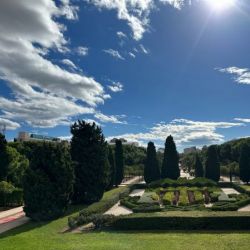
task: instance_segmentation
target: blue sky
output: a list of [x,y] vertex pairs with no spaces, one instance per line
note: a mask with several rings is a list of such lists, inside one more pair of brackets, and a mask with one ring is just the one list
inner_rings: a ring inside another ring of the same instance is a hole
[[250,3],[246,0],[221,0],[219,7],[215,0],[196,0],[192,1],[168,0],[71,0],[42,0],[35,4],[30,0],[22,2],[17,0],[8,1],[4,0],[0,4],[0,125],[7,125],[7,139],[12,140],[20,130],[69,138],[69,125],[77,119],[85,119],[89,121],[95,121],[102,126],[105,135],[108,139],[112,137],[124,137],[132,141],[137,141],[144,145],[150,140],[161,146],[169,134],[173,134],[180,152],[184,147],[218,143],[235,138],[250,136],[249,96],[250,92],[250,64],[249,60],[250,42]]

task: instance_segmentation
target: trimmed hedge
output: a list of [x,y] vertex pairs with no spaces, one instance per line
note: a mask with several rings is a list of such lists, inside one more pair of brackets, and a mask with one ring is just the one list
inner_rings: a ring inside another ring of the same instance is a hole
[[189,180],[185,178],[180,178],[177,180],[168,179],[164,179],[152,182],[153,183],[148,184],[148,187],[151,188],[164,187],[162,188],[169,187],[176,187],[180,186],[195,187],[210,187],[217,186],[217,183],[209,179],[199,177],[197,178],[196,178]]
[[19,188],[16,188],[11,184],[7,182],[3,181],[1,182],[0,183],[0,206],[3,207],[14,207],[23,205],[23,190]]
[[250,213],[245,214],[240,214],[236,212],[219,212],[213,213],[213,212],[201,214],[200,217],[197,213],[187,212],[179,212],[182,214],[177,214],[169,212],[167,213],[146,214],[141,214],[126,216],[121,216],[112,224],[112,228],[119,230],[195,230],[200,229],[205,230],[209,229],[216,230],[246,230],[250,229]]
[[109,191],[105,193],[103,198],[98,202],[92,204],[78,213],[80,214],[76,216],[72,216],[68,218],[68,225],[70,228],[74,228],[81,225],[88,223],[91,216],[95,214],[101,214],[105,212],[118,202],[122,197],[126,196],[130,193],[133,188],[133,186],[129,186],[127,187],[120,187]]

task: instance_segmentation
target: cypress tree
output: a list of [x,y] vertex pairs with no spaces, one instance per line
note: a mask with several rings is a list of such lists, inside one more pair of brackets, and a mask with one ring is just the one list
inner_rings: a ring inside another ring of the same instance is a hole
[[196,179],[198,177],[203,177],[204,175],[203,165],[198,154],[196,154],[195,159],[195,175]]
[[111,189],[115,184],[115,164],[113,151],[111,147],[109,147],[108,150],[108,159],[110,167],[109,176],[110,176],[109,179],[109,183],[107,189]]
[[240,175],[240,179],[248,184],[250,180],[250,146],[246,144],[245,144],[241,147],[240,162],[239,160]]
[[24,175],[23,187],[24,193],[24,210],[27,216],[35,220],[51,220],[63,215],[69,203],[73,189],[74,171],[69,151],[67,147],[61,144],[49,143],[46,142],[42,143],[36,143],[32,153],[32,157],[30,162],[30,166],[26,171]]
[[116,140],[115,153],[115,165],[116,169],[115,174],[115,185],[118,186],[122,181],[124,177],[124,161],[123,148],[121,140]]
[[159,166],[156,153],[156,150],[153,142],[149,142],[148,145],[147,149],[147,153],[146,160],[144,168],[144,178],[146,183],[149,183],[156,180],[160,179],[160,173]]
[[0,181],[3,180],[7,181],[8,168],[10,161],[9,156],[7,152],[7,142],[4,135],[0,133]]
[[71,157],[75,164],[75,180],[73,200],[74,203],[90,203],[98,201],[102,198],[104,191],[108,184],[107,179],[109,168],[108,170],[107,148],[107,144],[103,134],[101,128],[94,123],[87,123],[84,121],[78,121],[71,126],[72,139],[71,142]]
[[205,167],[206,171],[205,172],[205,177],[207,178],[215,181],[218,182],[220,178],[220,166],[218,154],[217,147],[216,145],[211,145],[213,146],[208,147],[206,160]]
[[179,162],[179,158],[175,143],[172,136],[170,136],[172,135],[168,136],[166,140],[165,145],[164,157],[162,165],[161,177],[163,178],[178,179],[178,178],[180,175]]

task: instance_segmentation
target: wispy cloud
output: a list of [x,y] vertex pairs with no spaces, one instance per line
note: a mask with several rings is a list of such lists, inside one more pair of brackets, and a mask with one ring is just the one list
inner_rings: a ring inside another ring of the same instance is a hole
[[119,82],[112,82],[112,85],[108,85],[108,88],[113,92],[119,92],[123,91],[123,84]]
[[77,69],[77,67],[71,60],[67,59],[63,59],[61,62],[66,65],[73,69]]
[[239,122],[213,122],[195,121],[184,119],[175,119],[168,123],[162,122],[158,123],[154,126],[144,133],[129,133],[125,134],[117,135],[116,136],[125,138],[131,141],[137,141],[144,144],[150,140],[155,141],[159,144],[163,144],[165,140],[168,135],[172,135],[174,138],[178,146],[183,146],[198,145],[196,146],[209,145],[215,143],[220,143],[224,141],[224,136],[217,131],[219,129],[227,129],[235,127],[243,126],[246,124]]
[[132,58],[136,58],[135,54],[131,52],[129,52],[129,54]]
[[145,54],[149,54],[149,50],[148,50],[143,46],[145,45],[140,44],[140,48],[143,53]]
[[127,124],[127,122],[123,120],[120,120],[125,118],[124,115],[106,115],[100,112],[98,112],[93,116],[101,122],[108,123],[123,124]]
[[107,49],[103,50],[103,51],[113,57],[121,60],[125,60],[125,58],[116,50],[110,49]]
[[234,118],[235,121],[237,121],[245,123],[250,123],[250,118]]
[[127,35],[121,31],[119,31],[116,33],[117,35],[120,39],[127,38]]
[[234,79],[237,83],[242,84],[250,84],[250,69],[246,68],[230,67],[226,68],[218,68],[216,69],[223,73],[227,73],[230,74],[235,75]]
[[80,46],[76,49],[76,53],[77,51],[78,55],[83,56],[87,56],[89,52],[89,48],[88,47],[84,47]]

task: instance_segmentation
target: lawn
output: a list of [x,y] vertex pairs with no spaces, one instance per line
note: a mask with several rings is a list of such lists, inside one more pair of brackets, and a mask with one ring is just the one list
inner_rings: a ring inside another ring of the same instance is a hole
[[[159,231],[151,232],[147,231],[141,232],[123,232],[109,231],[85,233],[81,234],[64,233],[60,233],[67,224],[68,215],[64,217],[49,223],[38,223],[32,222],[4,234],[0,236],[0,249],[3,250],[79,250],[85,249],[89,250],[100,249],[107,250],[132,249],[136,250],[137,249],[188,249],[190,250],[195,249],[199,250],[204,249],[238,249],[249,249],[250,239],[250,232],[215,232],[211,231],[207,232],[197,231],[183,232]],[[83,207],[74,207],[69,214],[74,215],[77,210],[78,211]],[[106,193],[104,198],[108,198],[113,191],[111,191]]]
[[241,187],[250,192],[250,185],[240,185]]

